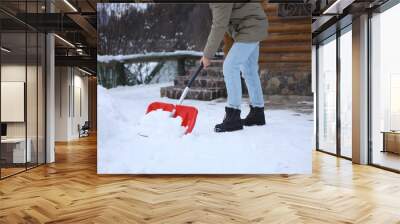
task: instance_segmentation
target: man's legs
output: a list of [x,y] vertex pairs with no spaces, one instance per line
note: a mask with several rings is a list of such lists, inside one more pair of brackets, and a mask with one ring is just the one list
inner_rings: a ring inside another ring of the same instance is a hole
[[240,109],[242,94],[241,82],[240,75],[240,71],[243,66],[247,67],[248,61],[250,56],[254,56],[252,55],[255,50],[257,51],[257,59],[258,57],[258,42],[247,43],[241,42],[235,42],[229,52],[224,61],[223,68],[224,79],[226,85],[228,98],[227,107],[238,109]]
[[242,93],[240,74],[241,67],[245,65],[253,51],[258,47],[258,43],[240,43],[234,43],[224,61],[223,68],[223,73],[228,95],[227,105],[225,109],[226,112],[225,117],[222,123],[215,126],[215,131],[218,132],[234,131],[243,129],[242,121],[240,115],[240,109]]
[[258,69],[259,69],[258,63],[259,55],[259,43],[257,43],[257,46],[253,51],[249,57],[247,61],[242,67],[242,75],[245,80],[249,95],[251,104],[254,107],[264,107],[264,103],[263,94],[260,81],[259,73]]
[[247,126],[258,125],[265,125],[264,102],[263,95],[260,80],[258,69],[259,47],[259,43],[257,43],[257,46],[251,54],[246,64],[242,66],[242,74],[245,80],[246,85],[249,93],[250,101],[250,112],[243,121],[243,125]]

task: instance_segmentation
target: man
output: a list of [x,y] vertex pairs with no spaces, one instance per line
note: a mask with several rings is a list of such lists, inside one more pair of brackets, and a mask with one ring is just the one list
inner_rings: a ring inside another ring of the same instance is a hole
[[[225,58],[223,65],[224,80],[226,85],[228,98],[225,110],[226,113],[222,123],[215,126],[215,132],[221,132],[234,131],[243,129],[243,125],[248,126],[265,124],[264,105],[263,95],[258,70],[259,42],[263,40],[267,37],[267,32],[268,22],[261,3],[210,3],[213,18],[211,30],[205,47],[201,61],[206,69],[210,64],[210,60],[216,52],[226,32],[233,38],[234,42],[231,48]],[[240,72],[242,72],[248,90],[251,103],[250,106],[250,112],[245,119],[241,120],[240,115],[240,109],[242,94]]]

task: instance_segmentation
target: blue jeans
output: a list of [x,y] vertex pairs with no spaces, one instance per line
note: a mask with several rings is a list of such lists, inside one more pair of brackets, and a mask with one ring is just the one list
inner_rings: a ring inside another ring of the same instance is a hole
[[240,73],[242,70],[242,75],[245,81],[249,94],[251,105],[254,107],[264,107],[264,102],[260,79],[258,72],[259,44],[259,42],[252,42],[248,43],[242,42],[235,42],[229,51],[224,61],[223,66],[224,81],[226,85],[228,98],[227,101],[227,107],[238,109],[240,109],[242,95],[242,91]]

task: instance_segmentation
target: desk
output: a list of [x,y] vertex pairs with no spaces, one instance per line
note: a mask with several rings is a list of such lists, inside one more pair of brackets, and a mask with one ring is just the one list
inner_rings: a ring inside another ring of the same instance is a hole
[[[1,139],[2,151],[2,156],[7,162],[12,163],[22,163],[31,162],[31,148],[32,142],[30,138],[28,138],[26,142],[28,143],[26,149],[27,149],[25,152],[25,138],[8,138],[4,139]],[[5,153],[5,157],[3,155]]]

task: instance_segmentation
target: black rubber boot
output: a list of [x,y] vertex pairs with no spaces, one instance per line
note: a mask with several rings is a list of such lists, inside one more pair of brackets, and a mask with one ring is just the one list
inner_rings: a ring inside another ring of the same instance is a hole
[[242,120],[242,124],[245,126],[261,125],[265,125],[266,122],[265,121],[264,107],[254,107],[250,105],[250,111],[246,118]]
[[225,107],[226,114],[222,123],[215,126],[215,132],[229,132],[243,129],[243,125],[241,121],[240,115],[241,111],[238,109],[231,108],[227,107]]

